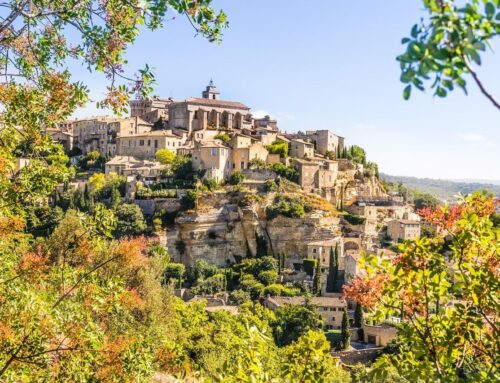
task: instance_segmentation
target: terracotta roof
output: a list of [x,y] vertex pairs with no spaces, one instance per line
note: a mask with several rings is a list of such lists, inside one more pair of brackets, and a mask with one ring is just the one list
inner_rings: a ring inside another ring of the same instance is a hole
[[179,135],[174,134],[170,131],[162,130],[157,130],[159,131],[154,131],[142,133],[134,134],[123,135],[119,136],[119,138],[130,137],[171,137],[180,139],[181,137],[177,136]]
[[180,102],[184,102],[192,104],[208,106],[213,107],[222,107],[239,109],[243,109],[250,110],[250,108],[242,103],[238,102],[219,100],[192,97]]

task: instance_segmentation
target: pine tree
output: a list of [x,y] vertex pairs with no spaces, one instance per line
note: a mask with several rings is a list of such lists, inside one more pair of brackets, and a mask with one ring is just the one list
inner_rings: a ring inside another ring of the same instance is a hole
[[120,202],[121,195],[117,187],[114,187],[111,192],[110,204],[110,208],[115,210]]
[[350,331],[349,320],[348,316],[347,307],[344,307],[344,311],[342,319],[341,331],[342,339],[342,349],[345,350],[349,348],[350,344]]
[[362,306],[358,303],[356,306],[354,314],[354,327],[360,327],[362,326],[363,318],[363,313]]
[[321,295],[321,276],[322,278],[321,263],[319,259],[318,260],[315,272],[313,283],[313,294],[319,296]]

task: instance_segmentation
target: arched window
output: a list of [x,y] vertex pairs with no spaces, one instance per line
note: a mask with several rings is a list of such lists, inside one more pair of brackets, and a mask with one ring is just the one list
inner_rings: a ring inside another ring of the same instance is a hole
[[233,129],[240,129],[241,127],[241,114],[238,112],[237,112],[234,117],[233,120]]
[[220,126],[223,127],[228,128],[228,112],[224,111],[221,116]]
[[216,124],[217,116],[217,112],[216,110],[212,110],[209,114],[208,119],[208,125],[211,126],[215,126]]

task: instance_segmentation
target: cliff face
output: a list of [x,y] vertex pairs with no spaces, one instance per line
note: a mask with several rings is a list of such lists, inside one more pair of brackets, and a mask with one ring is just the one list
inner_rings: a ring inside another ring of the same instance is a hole
[[[338,217],[324,211],[314,210],[302,218],[288,218],[281,215],[269,221],[264,212],[273,199],[273,194],[260,194],[260,200],[249,205],[242,206],[241,202],[246,193],[234,193],[222,191],[203,195],[200,199],[198,211],[182,212],[175,220],[175,225],[166,231],[165,241],[170,255],[174,261],[190,265],[201,259],[220,266],[224,266],[247,256],[255,256],[257,249],[257,237],[263,238],[267,243],[269,254],[286,253],[286,265],[291,268],[295,262],[301,263],[303,258],[307,256],[307,244],[313,241],[331,239],[342,234]],[[376,178],[361,178],[350,181],[344,189],[344,196],[349,202],[360,196],[378,196],[385,193]]]
[[247,256],[255,256],[257,248],[257,236],[263,238],[267,243],[269,254],[286,253],[289,264],[302,259],[307,253],[307,243],[312,241],[331,238],[340,234],[339,219],[336,217],[326,217],[318,212],[314,212],[302,218],[288,218],[280,216],[272,220],[267,220],[264,213],[268,199],[255,203],[251,206],[241,207],[235,201],[241,198],[230,198],[224,193],[216,193],[202,202],[204,208],[196,212],[183,213],[176,219],[175,226],[166,231],[166,242],[169,253],[175,261],[191,265],[198,259],[203,259],[208,262],[222,266]]

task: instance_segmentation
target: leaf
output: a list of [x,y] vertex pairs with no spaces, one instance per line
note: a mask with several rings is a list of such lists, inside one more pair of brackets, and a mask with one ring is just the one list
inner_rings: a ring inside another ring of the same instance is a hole
[[442,98],[446,97],[447,93],[447,92],[444,88],[440,87],[439,86],[436,90],[436,94],[440,97]]
[[487,2],[489,3],[486,3],[485,8],[486,16],[490,19],[494,16],[495,12],[495,7],[491,2]]
[[408,100],[410,98],[411,92],[411,85],[409,85],[404,88],[403,96],[404,100]]
[[481,65],[481,60],[480,56],[475,49],[469,47],[464,49],[464,53],[474,61],[477,65]]
[[401,44],[405,44],[411,41],[411,39],[409,38],[404,38],[401,40]]

